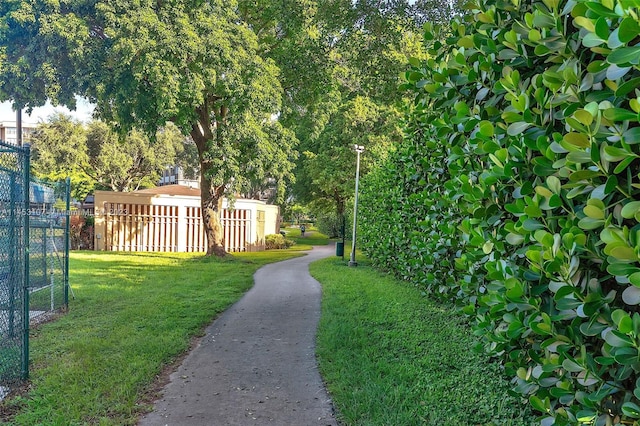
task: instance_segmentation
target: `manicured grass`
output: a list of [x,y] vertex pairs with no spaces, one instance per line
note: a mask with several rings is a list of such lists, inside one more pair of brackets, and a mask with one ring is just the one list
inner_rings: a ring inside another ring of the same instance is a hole
[[88,424],[111,425],[132,425],[149,406],[138,405],[164,366],[175,360],[188,349],[192,337],[202,334],[204,327],[253,285],[252,274],[264,264],[293,257],[302,254],[279,250],[256,253],[245,253],[223,259],[208,258],[192,254],[146,253],[105,253],[89,252],[71,253],[70,282],[77,298],[70,301],[69,313],[33,332],[31,343],[31,390],[24,396],[4,402],[5,411],[19,411],[11,423],[18,425],[75,425]]
[[309,249],[314,245],[327,245],[329,241],[329,237],[321,233],[314,227],[308,227],[303,238],[299,228],[281,228],[286,234],[286,238],[295,241],[297,246],[298,245],[305,247],[310,246],[304,249]]
[[519,401],[508,395],[509,384],[501,374],[498,365],[489,361],[485,354],[475,354],[472,349],[476,341],[463,319],[454,308],[434,303],[422,296],[419,289],[375,272],[360,255],[358,268],[350,267],[332,257],[311,264],[311,274],[322,283],[323,292],[322,315],[318,333],[317,350],[321,370],[341,420],[345,425],[536,425],[534,417]]

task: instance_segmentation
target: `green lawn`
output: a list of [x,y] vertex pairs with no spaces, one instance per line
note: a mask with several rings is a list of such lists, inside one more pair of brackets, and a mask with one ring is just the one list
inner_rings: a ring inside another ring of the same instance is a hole
[[[115,253],[80,252],[71,254],[71,281],[76,297],[70,304],[70,312],[34,331],[31,343],[31,389],[24,396],[5,401],[1,413],[18,412],[14,417],[0,416],[0,422],[18,425],[134,425],[140,414],[150,408],[148,394],[162,368],[179,358],[188,348],[193,337],[201,335],[205,326],[251,287],[253,274],[261,265],[302,254],[283,249],[259,253],[247,253],[224,259],[206,258],[195,254]],[[312,273],[323,285],[323,312],[318,339],[320,367],[344,425],[412,425],[416,424],[477,425],[515,425],[534,424],[533,419],[520,403],[507,395],[508,385],[501,376],[497,365],[470,350],[476,341],[455,310],[429,302],[417,289],[376,273],[360,255],[359,266],[353,269],[334,257],[312,264]]]
[[327,384],[341,421],[346,425],[522,425],[537,424],[525,405],[508,395],[509,384],[501,374],[498,364],[489,362],[486,356],[471,351],[476,341],[460,314],[453,308],[432,302],[425,298],[417,288],[376,272],[359,256],[359,266],[354,268],[335,258],[325,259],[311,264],[312,275],[323,284],[322,316],[319,328],[317,351],[322,375]]
[[301,246],[306,249],[310,249],[312,245],[327,245],[330,239],[325,235],[321,233],[315,228],[308,226],[304,237],[301,236],[300,228],[281,228],[286,234],[286,238],[293,240],[296,244],[296,246]]
[[14,418],[0,417],[0,422],[19,425],[134,425],[139,414],[149,407],[139,404],[164,366],[175,360],[188,349],[191,339],[202,334],[204,327],[253,285],[252,274],[264,264],[300,255],[291,251],[278,250],[258,253],[242,253],[225,259],[205,258],[198,254],[80,252],[71,254],[70,281],[76,296],[70,303],[70,312],[32,332],[31,344],[31,389],[27,395],[3,402],[2,413],[19,412]]

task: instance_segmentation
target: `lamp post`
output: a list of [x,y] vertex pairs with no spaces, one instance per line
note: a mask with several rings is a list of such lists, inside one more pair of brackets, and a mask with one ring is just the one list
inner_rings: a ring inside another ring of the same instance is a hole
[[358,197],[359,177],[360,159],[360,155],[364,150],[364,146],[362,146],[355,144],[354,148],[357,154],[356,180],[355,181],[355,193],[353,226],[352,247],[350,259],[348,266],[357,266],[357,263],[355,259],[356,245],[356,237],[357,215]]

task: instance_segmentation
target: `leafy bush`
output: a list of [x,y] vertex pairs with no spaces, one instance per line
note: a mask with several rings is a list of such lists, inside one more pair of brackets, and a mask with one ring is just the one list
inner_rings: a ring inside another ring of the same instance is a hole
[[351,221],[353,220],[351,215],[346,215],[343,217],[335,215],[326,214],[324,215],[319,215],[316,222],[316,226],[320,232],[326,235],[330,238],[342,238],[343,234],[343,226],[344,228],[344,234],[348,236],[351,232],[352,228]]
[[90,216],[70,215],[69,219],[70,221],[70,245],[72,250],[93,250],[94,244],[93,237],[94,239],[94,217]]
[[385,167],[367,177],[362,198],[363,249],[381,266],[424,286],[427,292],[455,299],[477,320],[476,332],[485,338],[485,349],[504,360],[506,372],[513,377],[516,391],[529,399],[544,424],[599,424],[631,423],[640,417],[640,168],[640,18],[636,2],[621,0],[549,0],[537,1],[475,0],[466,15],[453,21],[446,41],[439,41],[433,28],[427,28],[424,39],[431,59],[423,62],[413,59],[403,87],[415,95],[405,122],[406,140]]
[[265,246],[266,250],[279,249],[285,249],[290,247],[296,243],[293,240],[287,239],[281,234],[270,234],[265,236]]

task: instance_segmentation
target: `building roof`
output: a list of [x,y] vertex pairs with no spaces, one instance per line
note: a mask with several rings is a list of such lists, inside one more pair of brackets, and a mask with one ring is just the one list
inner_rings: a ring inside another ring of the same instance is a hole
[[[16,126],[16,121],[0,121],[0,127],[9,128],[15,128]],[[27,122],[23,121],[22,124],[23,129],[34,129],[39,125],[36,123]]]
[[185,196],[189,196],[200,197],[201,194],[200,189],[188,187],[189,186],[181,185],[174,184],[172,185],[167,185],[135,191],[134,193],[150,194],[157,195],[168,195]]

